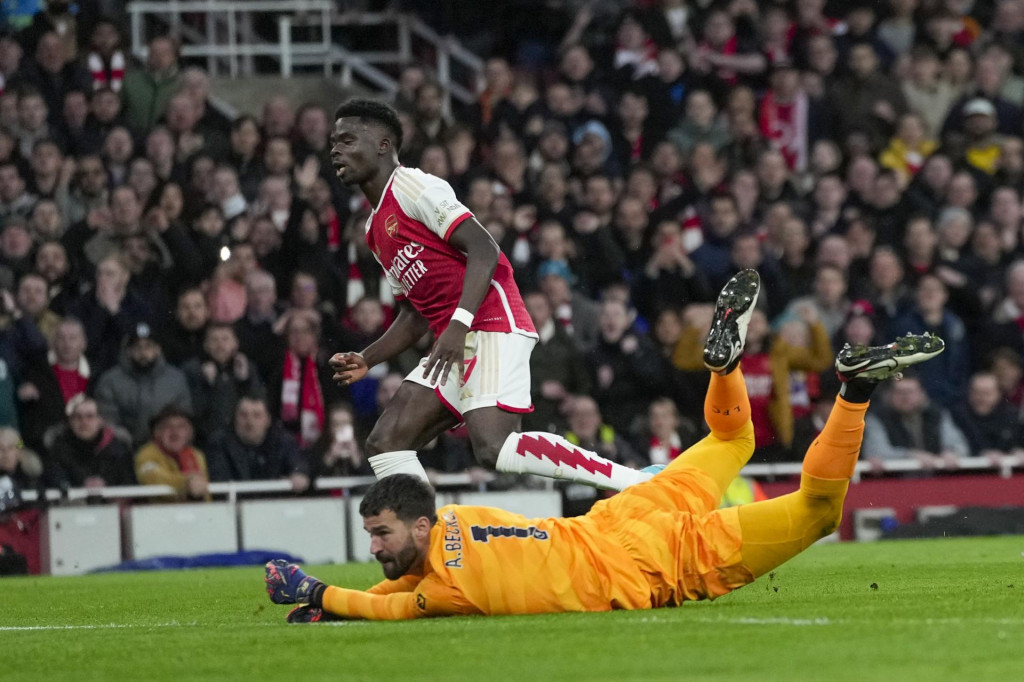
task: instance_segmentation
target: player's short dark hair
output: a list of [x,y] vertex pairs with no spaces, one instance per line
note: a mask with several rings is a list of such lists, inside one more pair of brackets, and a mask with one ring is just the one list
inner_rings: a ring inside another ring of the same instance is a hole
[[357,117],[363,122],[372,121],[385,127],[391,135],[394,148],[396,152],[401,150],[403,139],[402,126],[396,110],[386,103],[377,100],[361,99],[350,99],[339,106],[335,112],[334,121],[346,117]]
[[421,517],[427,517],[432,523],[436,522],[435,492],[430,485],[418,477],[408,474],[394,474],[381,479],[369,488],[359,506],[359,512],[362,517],[376,516],[389,508],[402,522],[410,523]]

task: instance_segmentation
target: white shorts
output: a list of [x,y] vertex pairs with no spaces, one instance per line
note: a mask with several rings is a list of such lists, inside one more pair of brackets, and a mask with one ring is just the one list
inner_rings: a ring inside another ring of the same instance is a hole
[[533,411],[531,392],[530,357],[538,339],[515,333],[469,331],[466,336],[464,355],[464,371],[466,378],[464,384],[460,379],[457,366],[451,367],[445,386],[440,385],[440,376],[435,384],[423,378],[423,366],[427,358],[422,358],[419,365],[404,379],[433,390],[441,402],[461,421],[465,412],[484,407],[496,407],[509,412],[528,413]]

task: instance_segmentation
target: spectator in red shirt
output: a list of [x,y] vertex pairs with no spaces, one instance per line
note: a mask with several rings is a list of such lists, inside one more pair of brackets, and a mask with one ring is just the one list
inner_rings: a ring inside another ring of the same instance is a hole
[[753,45],[747,44],[737,33],[735,21],[731,15],[723,9],[715,9],[707,14],[704,22],[703,33],[704,40],[690,54],[691,67],[698,73],[706,75],[708,86],[719,93],[723,93],[740,82],[748,82],[765,71],[767,60]]
[[65,318],[57,326],[50,341],[50,350],[47,358],[28,365],[18,389],[19,409],[23,435],[27,443],[36,450],[45,451],[43,444],[44,435],[49,428],[64,421],[64,407],[75,397],[86,392],[92,377],[91,368],[85,356],[86,338],[82,324],[74,318]]
[[641,452],[646,451],[649,463],[664,465],[675,459],[684,449],[694,442],[696,434],[692,424],[686,423],[685,438],[682,433],[684,427],[674,400],[669,398],[656,398],[648,407],[648,422],[649,438],[643,447],[636,448]]
[[62,320],[56,328],[52,343],[52,350],[49,357],[49,363],[59,384],[62,398],[65,404],[75,396],[86,392],[92,375],[89,364],[85,356],[87,344],[84,328],[78,320],[69,317]]

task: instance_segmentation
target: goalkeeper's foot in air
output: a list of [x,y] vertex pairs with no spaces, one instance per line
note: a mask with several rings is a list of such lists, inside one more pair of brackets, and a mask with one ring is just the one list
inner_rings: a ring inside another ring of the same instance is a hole
[[835,365],[838,376],[842,382],[861,381],[878,382],[891,378],[901,378],[904,369],[932,358],[943,352],[945,346],[943,340],[933,334],[915,335],[909,333],[890,344],[872,347],[861,345],[852,346],[847,343],[837,356]]
[[743,353],[748,325],[757,301],[760,285],[760,277],[755,270],[747,269],[739,272],[726,283],[719,295],[711,327],[703,353],[704,364],[709,370],[722,374],[730,373],[739,363]]

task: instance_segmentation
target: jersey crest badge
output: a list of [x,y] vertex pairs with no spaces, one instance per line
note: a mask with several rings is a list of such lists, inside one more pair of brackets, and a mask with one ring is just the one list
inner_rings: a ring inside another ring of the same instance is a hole
[[395,238],[399,228],[398,220],[395,214],[390,214],[385,221],[385,231],[390,238]]

